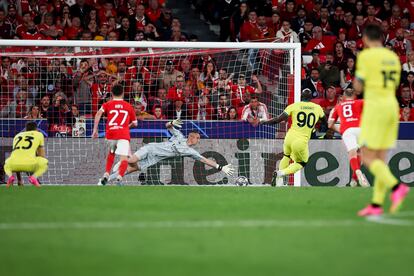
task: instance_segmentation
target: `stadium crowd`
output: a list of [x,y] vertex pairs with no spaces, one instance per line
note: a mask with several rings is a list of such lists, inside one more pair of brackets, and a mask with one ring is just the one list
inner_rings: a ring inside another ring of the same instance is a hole
[[[0,70],[0,117],[17,118],[45,118],[58,128],[72,126],[79,116],[93,116],[103,102],[109,99],[111,86],[118,82],[126,86],[126,99],[132,103],[140,120],[152,119],[243,120],[256,124],[260,118],[269,117],[265,102],[260,102],[261,94],[269,93],[259,77],[259,70],[248,76],[239,73],[236,77],[224,67],[218,68],[213,58],[207,54],[196,57],[160,60],[156,65],[142,57],[126,58],[78,59],[76,63],[62,59],[55,59],[39,63],[39,59],[29,57],[19,58],[2,54]],[[354,77],[356,55],[363,47],[361,39],[362,31],[367,24],[379,24],[383,30],[384,44],[399,55],[403,68],[400,88],[397,92],[401,108],[401,121],[414,121],[414,54],[412,47],[414,36],[414,1],[398,0],[394,1],[318,0],[279,1],[275,0],[191,0],[194,6],[208,23],[220,25],[220,41],[233,41],[301,42],[303,55],[302,88],[312,89],[314,101],[322,105],[327,115],[338,101],[344,89],[350,86]],[[0,0],[0,39],[101,40],[140,41],[145,40],[170,41],[198,41],[197,36],[182,31],[180,20],[174,16],[164,0],[78,0],[74,1],[48,0]],[[38,47],[33,47],[29,50],[43,50]],[[269,76],[270,81],[278,76]]]

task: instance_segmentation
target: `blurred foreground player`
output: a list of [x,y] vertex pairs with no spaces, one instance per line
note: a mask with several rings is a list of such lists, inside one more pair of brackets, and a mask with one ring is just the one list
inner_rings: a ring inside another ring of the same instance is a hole
[[[225,173],[230,176],[234,173],[234,169],[231,164],[229,164],[222,166],[211,160],[204,157],[192,147],[198,144],[200,140],[200,134],[194,131],[190,132],[187,139],[177,128],[182,128],[182,121],[178,119],[166,123],[166,127],[172,135],[168,142],[156,143],[150,143],[143,146],[130,157],[128,159],[128,165],[127,174],[137,171],[141,171],[165,159],[172,157],[190,157],[207,165]],[[110,176],[109,180],[114,180],[117,176],[117,171]],[[115,164],[114,169],[116,171],[119,164]]]
[[121,183],[123,177],[128,165],[127,159],[130,151],[130,127],[137,126],[137,121],[134,109],[129,103],[123,100],[124,92],[123,94],[123,89],[119,84],[112,87],[113,99],[110,101],[103,104],[99,111],[95,114],[94,127],[92,137],[97,139],[98,135],[98,128],[99,122],[103,114],[107,115],[106,131],[105,135],[109,148],[104,176],[99,181],[98,185],[106,185],[116,154],[120,156],[119,174],[117,178],[118,183]]
[[380,27],[373,25],[368,25],[363,32],[363,41],[366,48],[357,57],[356,76],[353,86],[357,93],[364,92],[364,107],[361,122],[361,134],[359,140],[362,150],[362,157],[364,165],[368,168],[375,178],[374,185],[372,202],[365,208],[358,212],[358,216],[380,216],[383,212],[383,207],[386,193],[390,188],[392,191],[390,213],[395,213],[399,208],[409,191],[409,187],[405,184],[399,183],[386,164],[387,154],[390,148],[395,147],[398,134],[399,118],[399,106],[396,96],[396,90],[400,82],[401,65],[399,58],[395,53],[388,49],[383,47],[382,40],[382,33]]
[[[301,102],[297,102],[289,105],[278,117],[268,120],[261,120],[261,124],[276,124],[288,120],[290,115],[292,118],[292,124],[284,139],[283,150],[284,157],[282,159],[279,164],[279,171],[274,170],[271,186],[284,186],[283,180],[283,176],[293,174],[295,173],[304,167],[308,161],[309,155],[308,143],[317,122],[321,119],[326,122],[326,118],[323,110],[321,106],[310,101],[312,98],[312,93],[310,89],[303,89],[301,96]],[[289,164],[292,159],[293,163]]]
[[13,147],[11,155],[5,162],[4,168],[5,174],[9,177],[7,183],[6,187],[12,186],[15,180],[13,173],[14,171],[20,179],[20,172],[25,172],[32,173],[32,175],[28,177],[30,183],[40,188],[40,184],[37,178],[44,174],[48,168],[48,161],[45,157],[44,140],[43,134],[37,130],[37,126],[35,122],[27,122],[25,131],[21,132],[14,137],[13,142]]
[[[359,181],[360,186],[365,187],[369,187],[370,185],[361,171],[360,163],[360,159],[358,155],[358,151],[359,147],[358,143],[358,139],[360,135],[360,120],[363,107],[363,100],[355,99],[354,89],[348,88],[343,92],[344,100],[336,105],[330,115],[328,122],[328,127],[341,133],[343,141],[347,150],[350,163],[353,173],[350,185],[352,187],[356,187]],[[340,120],[339,130],[335,124],[338,119]]]

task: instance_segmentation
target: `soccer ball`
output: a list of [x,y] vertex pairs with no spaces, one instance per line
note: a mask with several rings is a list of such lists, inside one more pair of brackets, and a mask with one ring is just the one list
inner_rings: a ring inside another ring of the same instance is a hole
[[244,176],[239,176],[236,180],[236,182],[235,182],[237,186],[245,186],[249,185],[249,180]]

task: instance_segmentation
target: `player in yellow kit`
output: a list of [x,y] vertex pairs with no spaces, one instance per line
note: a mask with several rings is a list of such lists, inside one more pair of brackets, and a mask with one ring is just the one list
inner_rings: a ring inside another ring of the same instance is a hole
[[384,202],[386,193],[390,188],[392,191],[390,212],[393,213],[397,211],[407,194],[409,190],[408,186],[399,182],[391,172],[386,163],[388,150],[395,147],[398,134],[399,118],[399,106],[396,96],[396,90],[400,82],[401,65],[399,57],[393,52],[382,45],[382,33],[380,27],[373,25],[369,25],[364,30],[362,39],[366,48],[358,56],[356,70],[356,78],[353,85],[355,90],[360,93],[363,91],[364,95],[364,107],[361,120],[361,133],[359,138],[359,142],[362,147],[362,160],[365,166],[368,168],[375,178],[372,202],[358,213],[359,216],[377,216],[383,213],[382,206]]
[[28,122],[26,125],[26,131],[18,133],[13,140],[13,147],[11,155],[5,162],[4,169],[5,172],[8,177],[7,187],[12,186],[15,179],[12,173],[29,172],[34,174],[29,177],[29,182],[36,186],[40,186],[39,182],[37,178],[44,174],[47,170],[48,166],[48,161],[45,157],[44,142],[44,137],[42,133],[37,130],[37,126],[35,122]]
[[[276,124],[288,120],[290,115],[292,118],[292,124],[286,135],[283,146],[284,156],[280,162],[279,166],[279,170],[274,172],[271,185],[274,186],[283,186],[283,176],[293,174],[303,168],[307,163],[309,156],[308,143],[315,126],[320,119],[327,121],[322,107],[310,101],[312,98],[312,92],[308,89],[303,89],[301,96],[301,102],[294,103],[288,106],[278,117],[260,122],[263,124]],[[292,159],[293,163],[289,164]]]

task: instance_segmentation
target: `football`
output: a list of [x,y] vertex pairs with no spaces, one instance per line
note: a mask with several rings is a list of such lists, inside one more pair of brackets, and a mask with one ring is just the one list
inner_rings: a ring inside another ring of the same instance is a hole
[[237,186],[245,186],[249,185],[249,180],[244,176],[239,176],[236,181],[237,182],[235,182]]

